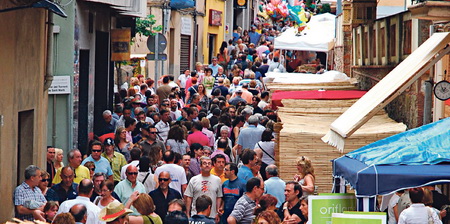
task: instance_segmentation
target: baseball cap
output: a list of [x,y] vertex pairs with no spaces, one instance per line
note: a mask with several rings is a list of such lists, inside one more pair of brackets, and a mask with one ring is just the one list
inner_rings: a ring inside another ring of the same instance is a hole
[[114,140],[111,138],[106,138],[104,142],[105,147],[107,145],[109,145],[112,146],[110,145],[114,146],[115,144],[114,145]]

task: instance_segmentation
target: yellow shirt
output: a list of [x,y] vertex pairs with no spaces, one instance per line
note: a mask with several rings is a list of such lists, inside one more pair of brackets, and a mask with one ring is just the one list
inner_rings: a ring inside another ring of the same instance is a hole
[[120,177],[121,175],[121,168],[127,164],[125,157],[120,153],[118,152],[114,152],[113,157],[111,158],[108,157],[104,151],[102,154],[102,157],[106,158],[110,163],[112,167],[114,181],[121,181]]
[[[82,165],[79,166],[79,167],[75,169],[75,177],[73,182],[78,184],[84,179],[91,179],[90,177],[90,173],[88,168]],[[61,182],[62,180],[60,176],[62,167],[58,169],[52,182],[53,184],[57,184]]]
[[218,176],[221,180],[222,184],[223,183],[227,180],[229,179],[225,177],[225,173],[224,172],[220,175],[218,175],[215,171],[215,167],[213,167],[210,172],[211,176],[212,175]]

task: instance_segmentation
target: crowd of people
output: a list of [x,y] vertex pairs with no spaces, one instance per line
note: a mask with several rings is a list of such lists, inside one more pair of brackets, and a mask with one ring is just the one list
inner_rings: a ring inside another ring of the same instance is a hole
[[282,69],[278,56],[271,52],[269,40],[261,42],[264,50],[253,49],[251,44],[241,51],[241,39],[236,39],[237,47],[232,48],[234,41],[230,40],[230,47],[224,42],[217,57],[213,57],[210,66],[197,63],[194,71],[186,70],[177,78],[171,75],[165,75],[159,80],[146,79],[141,75],[130,78],[128,87],[116,93],[114,109],[103,111],[103,123],[96,127],[86,153],[74,148],[66,153],[68,164],[63,164],[63,149],[47,146],[47,166],[45,170],[31,164],[25,171],[25,181],[13,192],[17,218],[28,220],[35,219],[48,222],[58,223],[59,217],[72,217],[75,223],[176,223],[307,223],[307,195],[314,193],[314,171],[310,160],[304,156],[297,158],[298,174],[288,180],[281,180],[275,162],[273,127],[278,118],[270,103],[270,93],[266,91],[263,79],[265,73],[271,70],[272,63],[278,63],[277,69]]
[[429,185],[431,186],[420,187],[398,191],[392,195],[387,205],[388,224],[428,223],[440,224],[448,222],[447,212],[450,202],[447,196],[443,195],[434,185]]

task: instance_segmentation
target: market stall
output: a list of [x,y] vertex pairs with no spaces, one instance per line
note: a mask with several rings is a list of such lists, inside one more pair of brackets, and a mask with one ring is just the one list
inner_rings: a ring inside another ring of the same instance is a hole
[[358,210],[363,211],[375,211],[375,200],[377,195],[386,195],[404,189],[434,184],[446,183],[450,182],[450,138],[447,137],[450,135],[450,117],[442,120],[383,139],[360,148],[337,159],[333,160],[333,176],[335,180],[340,180],[340,184],[335,186],[335,191],[338,193],[345,183],[355,189],[355,193],[358,199]]

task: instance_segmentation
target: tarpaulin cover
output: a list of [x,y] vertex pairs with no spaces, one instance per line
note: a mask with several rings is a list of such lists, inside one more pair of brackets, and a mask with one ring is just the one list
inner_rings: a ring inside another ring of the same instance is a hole
[[282,99],[298,99],[321,100],[339,100],[354,99],[358,99],[362,97],[367,91],[352,90],[328,90],[322,91],[318,90],[304,91],[278,91],[274,92],[272,96],[272,106],[283,106],[281,102]]
[[371,196],[387,194],[403,189],[431,184],[446,183],[450,182],[450,164],[446,161],[450,161],[450,142],[449,138],[450,124],[450,117],[446,119],[398,134],[365,146],[333,161],[333,176],[342,178],[355,189],[357,196]]
[[442,162],[450,162],[450,118],[448,118],[426,125],[383,139],[360,148],[347,154],[346,156],[352,158],[356,159],[368,165],[380,165],[384,164],[395,165],[405,164],[410,165],[417,165],[436,164]]
[[173,9],[180,9],[191,8],[195,6],[195,2],[192,0],[171,0],[170,3],[170,7]]

